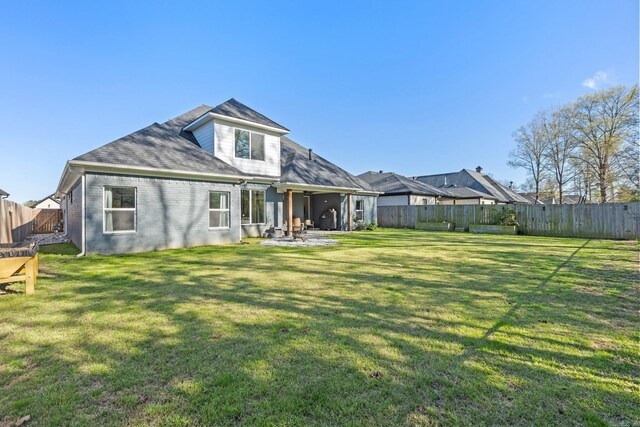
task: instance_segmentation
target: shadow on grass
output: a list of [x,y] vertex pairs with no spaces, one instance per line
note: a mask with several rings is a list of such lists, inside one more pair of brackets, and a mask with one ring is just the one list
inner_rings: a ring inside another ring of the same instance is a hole
[[[580,247],[541,245],[545,255],[517,247],[506,261],[480,246],[461,259],[461,247],[451,246],[420,253],[413,247],[391,254],[384,242],[367,253],[345,244],[333,251],[237,247],[199,248],[124,256],[45,259],[56,276],[43,282],[48,293],[22,308],[31,314],[12,317],[0,337],[7,345],[2,361],[21,360],[15,367],[0,372],[0,383],[13,397],[0,399],[0,413],[13,414],[28,409],[45,424],[95,424],[369,424],[374,425],[435,423],[458,424],[568,424],[617,417],[608,421],[634,422],[633,378],[638,366],[626,359],[634,352],[610,348],[595,353],[583,340],[593,332],[612,333],[595,315],[585,319],[580,314],[591,305],[612,309],[619,300],[586,294],[577,299],[557,277],[574,266]],[[594,280],[594,271],[577,272],[581,280]],[[419,247],[438,246],[438,239],[426,238]],[[561,336],[574,327],[579,339]],[[41,384],[38,394],[29,393],[35,384]]]

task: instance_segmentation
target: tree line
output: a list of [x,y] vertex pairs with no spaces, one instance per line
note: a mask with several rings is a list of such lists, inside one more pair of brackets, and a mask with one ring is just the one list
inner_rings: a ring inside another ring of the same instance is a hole
[[638,84],[631,87],[619,86],[585,95],[565,105],[538,112],[531,121],[514,131],[515,148],[509,154],[508,165],[526,170],[529,178],[522,189],[535,195],[536,202],[542,195],[556,195],[561,204],[567,191],[578,194],[583,202],[606,202],[640,200],[640,154],[638,96]]

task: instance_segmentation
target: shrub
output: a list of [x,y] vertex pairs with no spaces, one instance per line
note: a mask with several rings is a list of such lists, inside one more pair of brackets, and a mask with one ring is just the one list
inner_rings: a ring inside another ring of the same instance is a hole
[[500,210],[496,210],[492,216],[490,224],[494,225],[513,226],[519,226],[519,223],[517,222],[515,209],[511,208],[505,208]]
[[371,231],[376,229],[377,228],[377,224],[376,222],[368,223],[368,224],[363,221],[355,221],[354,219],[354,230],[357,231],[361,231],[366,230]]

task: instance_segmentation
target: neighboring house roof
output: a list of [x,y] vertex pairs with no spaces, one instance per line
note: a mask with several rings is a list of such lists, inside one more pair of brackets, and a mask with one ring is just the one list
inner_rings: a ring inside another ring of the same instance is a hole
[[4,197],[8,197],[10,194],[1,189],[0,190],[0,198]]
[[489,194],[466,187],[458,187],[453,185],[444,188],[449,194],[455,198],[463,199],[467,199],[482,198],[492,200],[496,200],[496,197]]
[[499,183],[487,175],[480,172],[466,169],[456,172],[433,175],[426,175],[417,177],[418,180],[439,188],[453,185],[457,187],[465,187],[493,196],[498,202],[507,203],[529,203],[528,200]]
[[520,196],[526,199],[532,204],[544,204],[544,203],[539,197],[537,201],[536,200],[535,193],[518,193]]
[[59,200],[55,198],[55,193],[49,195],[34,203],[33,206],[35,206],[47,200],[47,199],[51,199],[53,201],[57,203],[59,203]]
[[[584,203],[584,197],[580,195],[570,195],[564,194],[563,197],[562,204],[577,204]],[[559,197],[552,196],[542,199],[542,203],[551,205],[552,204],[560,204]]]
[[280,183],[298,184],[316,186],[330,186],[344,188],[353,188],[368,191],[376,191],[368,183],[344,170],[333,163],[310,151],[306,148],[286,137],[281,137],[281,172]]
[[449,196],[448,192],[444,189],[439,189],[425,183],[391,172],[379,172],[369,171],[357,176],[361,179],[367,182],[376,190],[382,192],[386,195],[401,194],[413,194],[433,196]]

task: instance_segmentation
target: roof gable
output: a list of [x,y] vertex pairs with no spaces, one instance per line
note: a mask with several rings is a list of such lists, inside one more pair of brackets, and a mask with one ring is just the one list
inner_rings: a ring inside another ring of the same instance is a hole
[[231,118],[243,120],[279,129],[288,132],[288,129],[279,124],[233,98],[217,106],[208,112],[224,116]]

